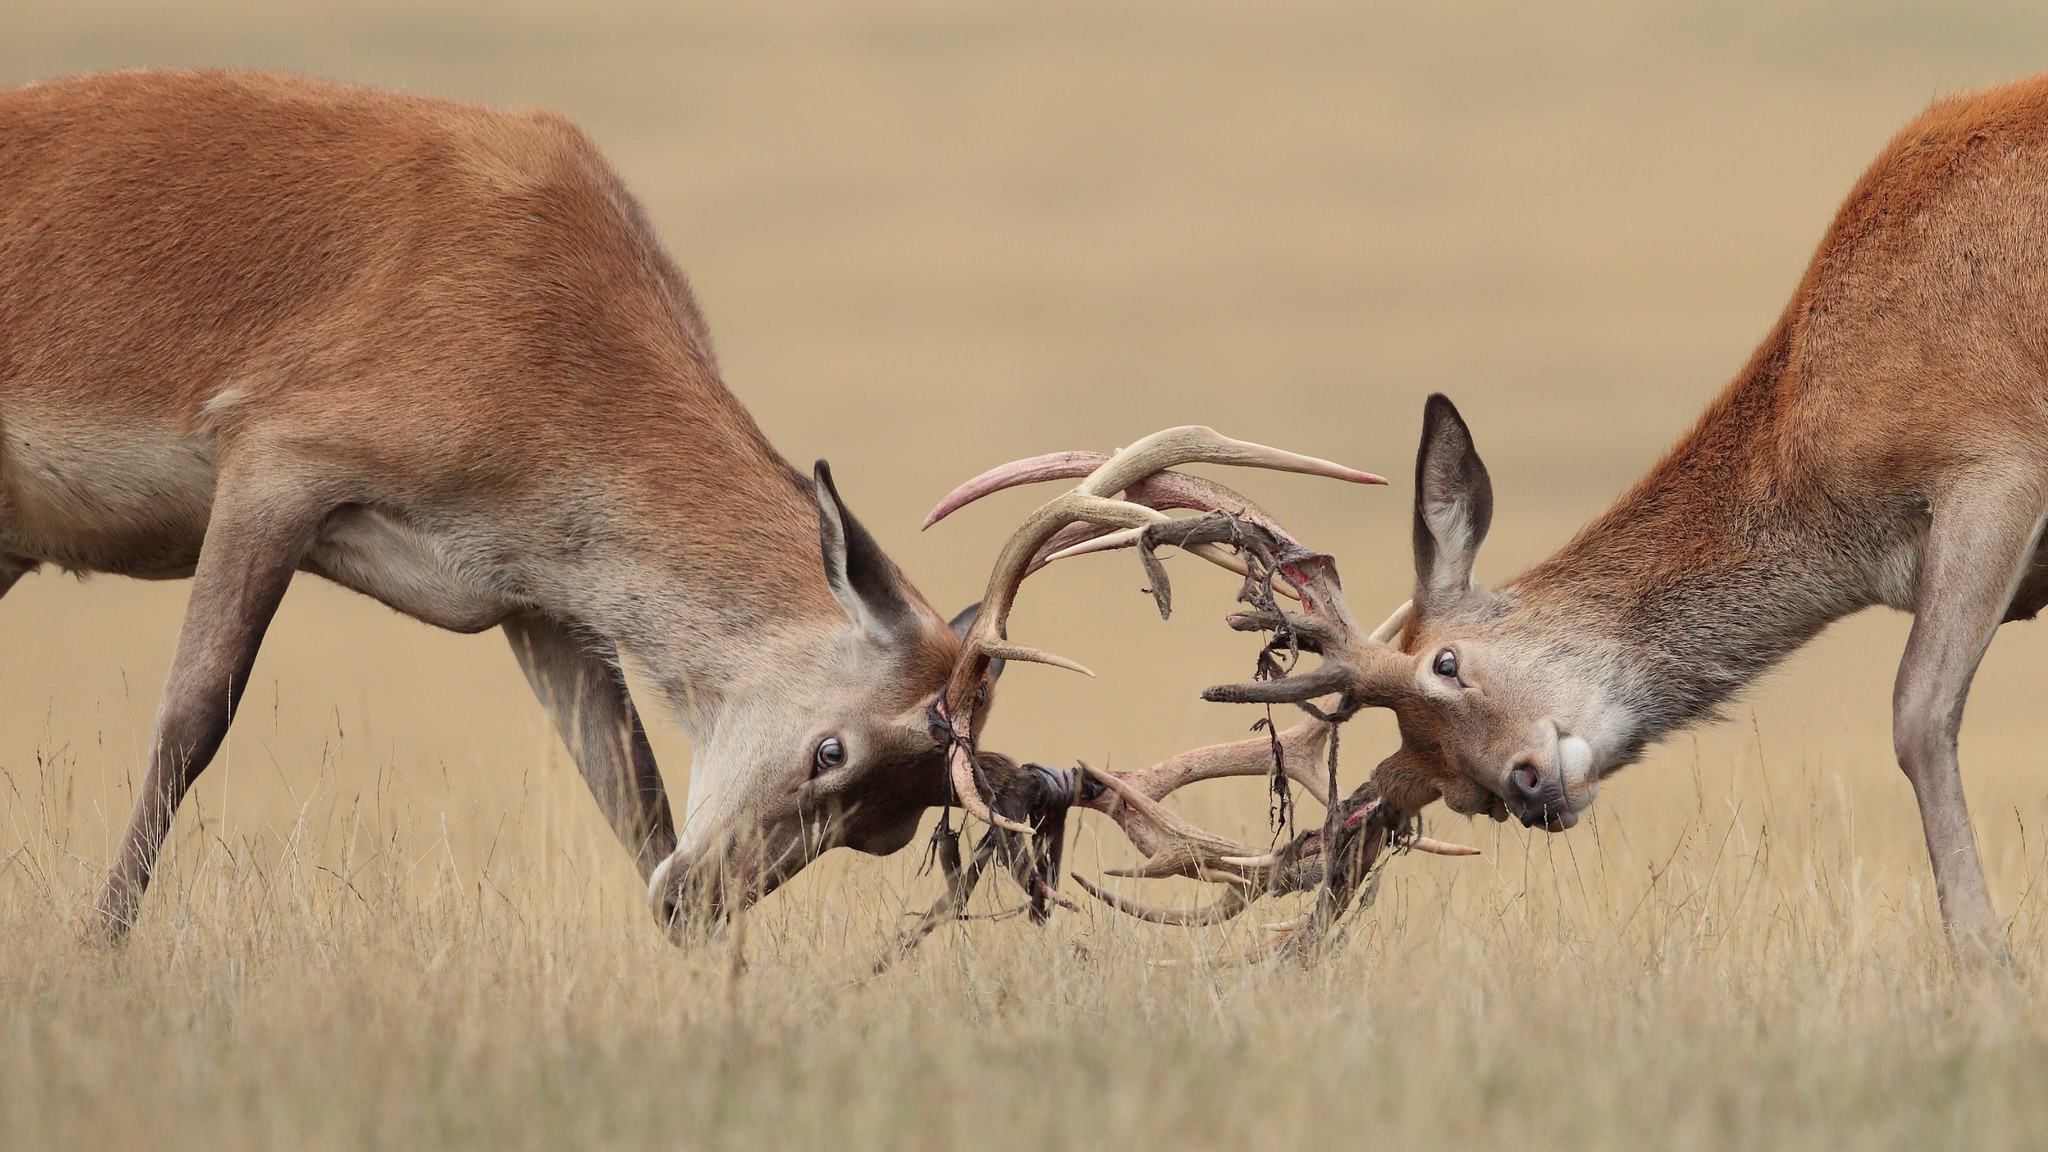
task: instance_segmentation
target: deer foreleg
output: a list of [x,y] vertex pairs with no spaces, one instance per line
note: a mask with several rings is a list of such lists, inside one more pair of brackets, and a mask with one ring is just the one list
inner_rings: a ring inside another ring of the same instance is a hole
[[1894,748],[1918,801],[1944,922],[1957,948],[2001,957],[2006,954],[2002,926],[1988,892],[1960,780],[1957,739],[1970,683],[1995,630],[2003,620],[2041,533],[2043,495],[2038,485],[2026,484],[1993,489],[1981,487],[1937,501],[1919,571],[1914,622],[1894,688]]
[[182,797],[213,756],[230,725],[266,629],[320,521],[261,485],[237,484],[223,474],[198,561],[172,665],[155,721],[150,753],[141,788],[97,900],[89,933],[111,943],[122,939],[133,924],[163,840]]
[[615,833],[633,854],[643,882],[650,878],[655,867],[675,851],[676,839],[670,806],[645,730],[630,696],[615,648],[607,641],[536,614],[508,618],[502,626],[531,687],[549,714]]

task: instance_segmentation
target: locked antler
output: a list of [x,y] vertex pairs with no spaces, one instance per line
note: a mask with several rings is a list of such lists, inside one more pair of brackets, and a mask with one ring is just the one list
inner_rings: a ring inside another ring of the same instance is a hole
[[[1241,597],[1251,609],[1228,618],[1233,628],[1271,633],[1259,659],[1260,680],[1206,690],[1209,701],[1300,704],[1311,715],[1281,736],[1198,750],[1175,760],[1228,763],[1198,773],[1147,771],[1149,789],[1121,781],[1111,785],[1121,803],[1140,812],[1149,829],[1113,810],[1111,814],[1148,860],[1121,874],[1148,877],[1176,875],[1227,885],[1220,899],[1194,910],[1165,909],[1128,899],[1076,876],[1083,888],[1115,908],[1154,922],[1204,924],[1226,921],[1263,896],[1316,891],[1312,909],[1294,920],[1260,954],[1285,946],[1305,953],[1327,938],[1366,884],[1381,853],[1390,846],[1449,855],[1474,855],[1477,851],[1420,836],[1412,814],[1399,809],[1369,781],[1340,802],[1336,797],[1336,727],[1363,707],[1389,705],[1413,690],[1410,662],[1391,646],[1407,620],[1406,605],[1368,636],[1361,633],[1347,605],[1332,557],[1306,549],[1277,527],[1216,513],[1166,529],[1146,529],[1133,537],[1159,594],[1166,578],[1151,551],[1161,543],[1228,541],[1248,566]],[[1325,806],[1324,824],[1267,853],[1231,843],[1175,817],[1157,803],[1169,792],[1193,779],[1225,774],[1255,774],[1277,769]],[[1301,612],[1281,610],[1269,589],[1285,579],[1300,593]],[[1306,672],[1294,671],[1301,652],[1321,655],[1322,664]],[[1146,833],[1154,828],[1165,834],[1149,844]]]
[[[1020,461],[983,473],[946,496],[927,519],[926,526],[979,497],[1017,484],[1081,476],[1081,483],[1027,515],[998,555],[977,617],[967,633],[946,688],[934,706],[934,724],[948,744],[949,775],[957,800],[968,813],[998,828],[1029,836],[1033,828],[989,809],[989,790],[975,756],[975,734],[993,660],[1019,660],[1049,664],[1092,675],[1084,666],[1060,656],[1012,642],[1007,638],[1007,617],[1024,577],[1072,545],[1087,543],[1099,528],[1106,532],[1173,523],[1163,508],[1234,509],[1262,524],[1271,520],[1224,486],[1166,470],[1188,463],[1236,465],[1320,475],[1358,483],[1385,484],[1385,479],[1326,461],[1225,437],[1206,427],[1190,426],[1159,431],[1107,457],[1086,453],[1063,453]],[[1241,574],[1249,570],[1236,552],[1215,542],[1193,541],[1187,550]]]
[[[1328,935],[1372,874],[1372,867],[1387,846],[1451,855],[1473,855],[1476,850],[1419,836],[1413,816],[1367,783],[1342,800],[1336,800],[1335,743],[1337,726],[1364,707],[1391,705],[1413,691],[1411,662],[1392,646],[1408,619],[1406,604],[1370,635],[1362,633],[1343,595],[1333,558],[1304,547],[1254,504],[1219,484],[1177,476],[1159,483],[1178,507],[1209,509],[1207,515],[1186,519],[1161,518],[1119,529],[1101,527],[1102,521],[1064,527],[1025,571],[1051,560],[1116,547],[1138,547],[1163,617],[1171,610],[1170,587],[1154,550],[1168,544],[1212,558],[1223,549],[1246,579],[1239,598],[1251,607],[1228,618],[1233,629],[1271,633],[1261,654],[1257,681],[1208,689],[1203,696],[1215,702],[1296,703],[1311,715],[1285,733],[1193,750],[1134,773],[1104,773],[1082,766],[1093,784],[1076,801],[1112,817],[1146,860],[1111,874],[1147,878],[1181,876],[1223,885],[1219,899],[1192,909],[1165,908],[1127,898],[1076,875],[1083,889],[1120,911],[1160,924],[1221,924],[1265,896],[1314,890],[1319,895],[1310,911],[1285,925],[1271,947],[1310,948]],[[1267,852],[1215,835],[1177,816],[1160,803],[1170,792],[1200,779],[1272,773],[1294,781],[1326,808],[1324,825]],[[934,518],[1001,487],[1059,475],[1094,458],[1062,453],[1005,466],[967,483],[934,512]],[[1322,656],[1321,665],[1300,674],[1293,669],[1303,651]],[[1299,613],[1281,609],[1273,593],[1290,593],[1302,603]]]

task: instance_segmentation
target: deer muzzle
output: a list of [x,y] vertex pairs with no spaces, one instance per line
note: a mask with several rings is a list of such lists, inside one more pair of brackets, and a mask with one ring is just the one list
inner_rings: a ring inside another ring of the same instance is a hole
[[680,850],[661,862],[649,877],[648,894],[650,911],[658,923],[679,940],[722,923],[775,890],[808,861],[799,839],[774,848],[767,845],[725,845],[693,857]]
[[1581,812],[1593,802],[1598,783],[1591,744],[1580,736],[1563,734],[1553,720],[1546,718],[1535,724],[1530,746],[1515,756],[1498,791],[1509,811],[1527,827],[1541,827],[1554,832],[1574,827]]

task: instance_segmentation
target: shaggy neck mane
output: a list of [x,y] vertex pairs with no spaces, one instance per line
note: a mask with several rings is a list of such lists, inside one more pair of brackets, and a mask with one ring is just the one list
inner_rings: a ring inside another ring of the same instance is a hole
[[1613,654],[1610,689],[1636,720],[1636,736],[1642,744],[1715,713],[1732,696],[1832,622],[1871,602],[1843,578],[1842,513],[1785,449],[1779,414],[1797,375],[1790,362],[1790,315],[1672,450],[1610,508],[1557,553],[1507,584],[1518,608],[1605,643]]

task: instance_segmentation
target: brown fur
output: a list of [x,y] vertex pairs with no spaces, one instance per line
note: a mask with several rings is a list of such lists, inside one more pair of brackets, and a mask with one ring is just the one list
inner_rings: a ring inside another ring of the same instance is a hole
[[[501,624],[618,830],[650,875],[678,843],[658,775],[616,665],[620,649],[643,661],[699,748],[682,873],[716,862],[741,838],[780,863],[756,877],[763,890],[834,840],[805,835],[803,814],[824,802],[883,846],[944,790],[922,713],[958,651],[953,634],[875,550],[866,591],[836,596],[820,554],[819,489],[782,459],[720,380],[702,315],[638,206],[581,131],[551,112],[508,112],[271,74],[163,70],[86,76],[0,92],[0,589],[41,564],[154,578],[197,576],[144,791],[99,905],[116,935],[132,919],[170,811],[217,744],[271,611],[294,568],[322,574],[439,626],[472,632]],[[829,715],[859,747],[845,770],[810,779],[811,751]],[[900,608],[865,634],[848,615],[873,594]]]
[[[1384,787],[1412,807],[1441,795],[1456,808],[1568,827],[1602,775],[1636,759],[1646,743],[1711,714],[1734,693],[1837,618],[1878,603],[1917,613],[1894,704],[1901,761],[1919,795],[1945,914],[1958,933],[1982,941],[1996,932],[1955,770],[1955,733],[1971,674],[1998,622],[2032,617],[2048,600],[2039,522],[2048,510],[2048,76],[1942,102],[1900,132],[1848,195],[1783,315],[1737,378],[1654,468],[1559,552],[1496,590],[1430,597],[1422,587],[1403,649],[1413,658],[1419,691],[1399,705],[1405,747],[1383,768]],[[1476,468],[1417,496],[1443,504],[1486,485]],[[1568,780],[1569,735],[1591,742],[1591,780]],[[1432,676],[1433,661],[1453,651],[1463,686]],[[1446,460],[1464,430],[1459,421],[1423,457]],[[1516,785],[1517,765],[1533,772],[1534,792]]]

